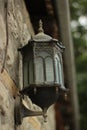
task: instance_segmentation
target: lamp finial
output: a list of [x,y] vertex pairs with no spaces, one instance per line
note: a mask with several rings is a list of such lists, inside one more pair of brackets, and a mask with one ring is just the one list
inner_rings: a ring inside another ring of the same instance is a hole
[[39,21],[39,27],[38,32],[44,32],[43,27],[43,23],[41,19]]

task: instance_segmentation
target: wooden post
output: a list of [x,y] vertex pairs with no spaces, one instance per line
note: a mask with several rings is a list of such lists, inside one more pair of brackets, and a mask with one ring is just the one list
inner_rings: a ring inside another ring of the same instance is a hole
[[66,48],[64,54],[64,63],[65,79],[65,83],[66,83],[65,85],[70,89],[71,99],[72,106],[73,110],[73,114],[74,128],[75,130],[79,130],[79,117],[78,102],[77,92],[76,81],[75,68],[74,57],[73,44],[71,35],[70,24],[70,19],[69,8],[69,4],[68,0],[55,0],[55,6],[57,15],[56,15],[57,17],[59,29],[59,40],[61,40],[64,44]]

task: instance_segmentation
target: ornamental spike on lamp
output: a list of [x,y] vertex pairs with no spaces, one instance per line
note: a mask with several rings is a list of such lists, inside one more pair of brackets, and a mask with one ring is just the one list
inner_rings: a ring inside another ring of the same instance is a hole
[[[49,107],[56,102],[57,99],[60,92],[61,93],[62,91],[66,91],[65,86],[64,88],[63,73],[63,68],[62,57],[62,53],[65,48],[62,43],[48,35],[44,33],[42,21],[40,19],[39,25],[38,34],[34,35],[31,40],[29,40],[28,44],[20,48],[19,49],[23,58],[23,90],[20,91],[20,94],[23,95],[27,95],[32,101],[35,104],[42,108],[43,112],[36,112],[36,115],[35,112],[30,112],[32,116],[43,115],[45,118],[46,116],[46,112]],[[24,107],[21,108],[25,111]],[[27,115],[26,113],[25,115]],[[25,117],[24,115],[23,117]],[[28,115],[29,117],[29,114]]]

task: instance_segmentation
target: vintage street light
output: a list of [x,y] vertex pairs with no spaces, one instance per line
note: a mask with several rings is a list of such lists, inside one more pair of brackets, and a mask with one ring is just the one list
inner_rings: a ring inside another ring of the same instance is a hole
[[[63,68],[62,57],[62,53],[65,47],[57,40],[52,38],[51,36],[45,34],[42,27],[42,22],[40,19],[38,34],[31,38],[32,39],[28,42],[29,43],[18,50],[21,52],[23,59],[23,89],[24,90],[20,91],[21,95],[27,95],[32,101],[32,102],[41,107],[43,111],[42,115],[45,117],[46,117],[46,112],[50,105],[54,104],[56,101],[58,97],[59,93],[66,91],[65,86],[64,88],[63,73]],[[41,115],[41,112],[35,114],[35,111],[34,114],[31,114],[32,116]],[[29,117],[29,114],[28,115]]]

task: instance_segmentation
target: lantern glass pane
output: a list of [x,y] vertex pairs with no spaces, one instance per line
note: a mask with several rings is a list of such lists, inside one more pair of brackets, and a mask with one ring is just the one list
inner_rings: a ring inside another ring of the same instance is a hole
[[36,65],[36,82],[38,83],[39,81],[39,83],[44,81],[44,77],[43,66],[43,59],[39,57],[37,59],[36,57],[35,65],[36,63],[35,67]]
[[39,53],[39,57],[40,56],[44,58],[47,58],[45,57],[50,56],[49,53],[46,52],[46,51],[42,51]]
[[60,79],[58,78],[60,78],[59,73],[59,61],[56,57],[55,61],[55,65],[56,73],[56,81],[58,84]]
[[27,87],[28,83],[28,62],[24,62],[24,73],[23,77],[24,83],[24,87]]
[[29,63],[29,84],[33,83],[33,66],[32,59]]
[[51,58],[49,57],[48,56],[45,60],[46,70],[46,81],[49,82],[53,82],[54,80],[54,75],[53,66],[53,62]]
[[62,65],[60,61],[60,59],[58,55],[56,55],[55,61],[56,73],[56,79],[57,83],[58,83],[62,85],[63,83],[63,78]]
[[59,72],[60,82],[61,86],[63,83],[63,79],[62,70],[60,62],[59,63]]

